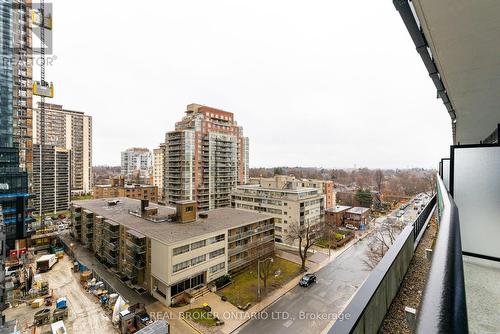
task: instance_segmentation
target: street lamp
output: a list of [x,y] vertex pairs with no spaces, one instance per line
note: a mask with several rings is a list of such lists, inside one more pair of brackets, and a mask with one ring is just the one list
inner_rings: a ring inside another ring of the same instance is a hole
[[263,263],[267,261],[268,259],[272,264],[274,261],[272,257],[268,257],[268,258],[262,260],[258,259],[258,295],[257,293],[259,302],[261,298],[260,283],[260,265],[261,261]]

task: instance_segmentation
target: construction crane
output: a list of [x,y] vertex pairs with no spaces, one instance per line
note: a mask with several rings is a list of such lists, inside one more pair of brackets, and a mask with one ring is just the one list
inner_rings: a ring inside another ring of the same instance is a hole
[[39,13],[33,12],[32,15],[32,22],[40,27],[40,41],[41,45],[40,50],[40,81],[33,81],[33,94],[39,96],[40,96],[40,125],[39,148],[39,158],[40,162],[39,171],[39,195],[40,197],[39,204],[40,202],[39,215],[43,223],[43,207],[42,203],[43,195],[42,178],[43,146],[46,142],[46,133],[45,124],[46,120],[45,105],[45,97],[52,98],[54,95],[54,88],[52,83],[49,84],[45,79],[45,65],[46,61],[45,56],[45,29],[52,30],[52,18],[50,14],[47,18],[45,15],[45,0],[40,0],[40,6]]

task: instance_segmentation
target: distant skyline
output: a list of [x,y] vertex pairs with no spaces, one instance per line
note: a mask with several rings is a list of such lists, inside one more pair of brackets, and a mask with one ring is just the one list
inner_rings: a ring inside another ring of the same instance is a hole
[[93,117],[93,165],[119,166],[121,151],[131,147],[155,148],[164,140],[165,132],[173,130],[176,122],[182,118],[187,104],[197,103],[232,112],[250,140],[250,167],[298,166],[347,168],[358,167],[402,168],[413,167],[436,168],[440,158],[448,156],[451,143],[451,122],[441,100],[435,99],[436,91],[392,2],[264,1],[243,2],[235,1],[153,1],[142,7],[139,2],[119,1],[99,2],[92,0],[80,7],[76,16],[72,2],[54,0],[53,50],[56,58],[47,69],[47,78],[55,85],[55,98],[49,101],[73,110],[82,111]]

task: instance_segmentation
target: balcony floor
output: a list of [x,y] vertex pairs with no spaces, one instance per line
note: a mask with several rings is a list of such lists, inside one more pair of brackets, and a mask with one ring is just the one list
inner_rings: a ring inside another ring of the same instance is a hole
[[469,329],[470,333],[500,333],[500,313],[497,309],[500,304],[500,290],[497,283],[500,282],[500,263],[473,257],[463,256],[468,320]]

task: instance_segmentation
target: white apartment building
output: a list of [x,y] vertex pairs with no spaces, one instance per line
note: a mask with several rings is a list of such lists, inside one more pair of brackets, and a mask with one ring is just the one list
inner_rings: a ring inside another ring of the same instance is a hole
[[311,179],[297,178],[292,175],[275,175],[275,176],[266,178],[264,177],[252,177],[248,180],[250,184],[257,184],[264,188],[273,188],[277,189],[290,188],[317,188],[321,194],[325,195],[325,207],[326,209],[335,207],[336,200],[335,198],[334,185],[332,180],[325,180]]
[[161,143],[159,147],[153,150],[153,185],[158,187],[158,198],[161,202],[164,196],[163,195],[164,191],[163,188],[164,176],[163,178],[164,172],[165,148],[165,144]]
[[319,228],[323,220],[325,205],[325,195],[322,194],[319,189],[313,188],[280,189],[270,188],[265,188],[258,185],[245,185],[236,187],[232,192],[231,197],[231,207],[238,209],[250,210],[265,213],[273,216],[275,224],[275,241],[292,244],[294,242],[289,237],[289,231],[292,226],[304,226],[308,224],[313,227]]
[[[70,184],[71,192],[75,194],[84,194],[92,192],[92,117],[82,112],[64,109],[62,105],[51,104],[45,103],[45,114],[46,119],[45,123],[46,139],[43,144],[64,148],[70,151],[70,159],[71,171]],[[40,143],[40,134],[41,122],[40,111],[37,107],[33,115],[33,139],[34,143]]]
[[137,176],[143,179],[148,179],[152,176],[153,162],[153,158],[152,154],[150,150],[146,148],[130,148],[125,151],[121,152],[121,175],[125,176],[127,179],[131,179]]
[[[223,275],[240,270],[262,256],[267,256],[274,251],[274,229],[273,218],[269,215],[256,212],[226,208],[221,208],[197,214],[196,201],[182,201],[177,203],[176,209],[129,198],[78,200],[72,203],[72,235],[84,245],[92,250],[97,258],[114,270],[120,273],[133,284],[142,287],[158,300],[167,306],[183,298],[195,298],[201,291],[207,291],[207,285]],[[90,233],[90,238],[85,237]]]

